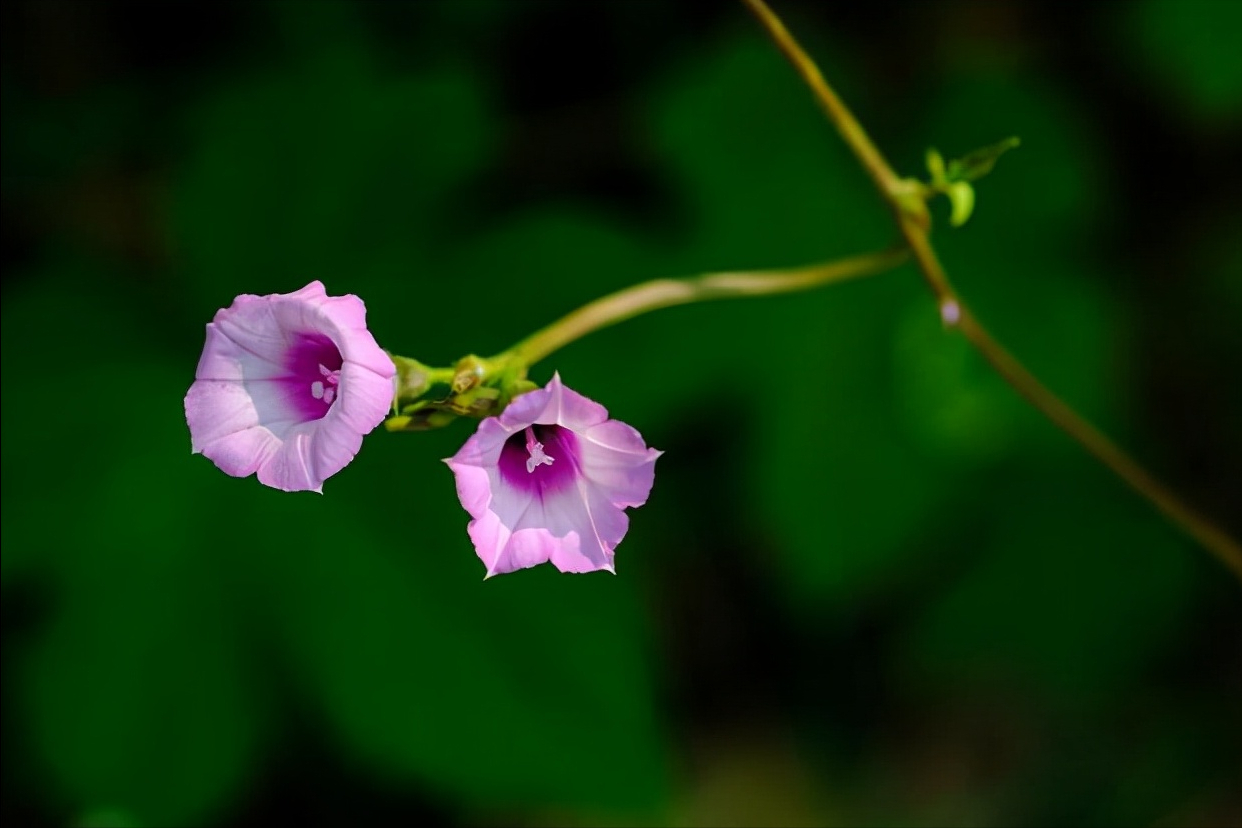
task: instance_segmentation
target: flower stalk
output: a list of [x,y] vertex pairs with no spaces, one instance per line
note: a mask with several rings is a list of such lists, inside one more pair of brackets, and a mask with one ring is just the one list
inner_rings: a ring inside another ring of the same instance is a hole
[[624,289],[589,303],[518,343],[509,351],[526,365],[532,365],[568,344],[590,333],[657,309],[712,300],[753,297],[806,290],[884,272],[902,263],[908,255],[904,249],[891,249],[798,268],[711,273],[684,279],[657,279]]

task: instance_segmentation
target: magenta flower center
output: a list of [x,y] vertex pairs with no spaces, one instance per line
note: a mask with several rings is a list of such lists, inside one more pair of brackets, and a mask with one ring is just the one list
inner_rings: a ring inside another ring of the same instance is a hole
[[579,473],[577,438],[572,431],[557,425],[535,424],[509,437],[502,448],[498,466],[501,479],[510,485],[525,491],[541,494],[557,492],[572,484]]
[[286,364],[289,374],[287,381],[288,398],[305,421],[322,419],[341,394],[340,377],[343,360],[335,344],[325,336],[319,335],[302,336],[290,350]]

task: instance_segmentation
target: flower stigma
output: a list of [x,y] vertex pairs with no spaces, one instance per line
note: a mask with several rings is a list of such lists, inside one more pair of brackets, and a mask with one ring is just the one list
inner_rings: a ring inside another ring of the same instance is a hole
[[526,436],[526,447],[529,457],[526,461],[526,467],[528,474],[533,474],[536,468],[541,465],[551,465],[556,459],[544,453],[543,448],[543,444],[537,441],[532,426],[527,426],[525,430]]

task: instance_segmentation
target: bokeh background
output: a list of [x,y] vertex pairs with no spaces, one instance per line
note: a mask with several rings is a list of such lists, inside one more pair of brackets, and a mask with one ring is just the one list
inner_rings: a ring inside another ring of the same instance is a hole
[[[913,268],[810,294],[667,310],[591,336],[536,367],[536,380],[560,374],[665,451],[653,493],[617,554],[618,575],[564,576],[546,567],[483,582],[447,467],[470,424],[424,434],[371,434],[357,460],[316,494],[288,495],[225,476],[190,450],[182,409],[209,318],[238,293],[290,292],[313,279],[363,298],[380,345],[433,364],[499,350],[584,301],[650,277],[805,263],[882,247],[895,237],[886,212],[806,92],[740,4],[729,2],[11,2],[2,11],[3,418],[3,817],[5,824],[95,826],[353,824],[929,825],[933,824],[1224,825],[1242,823],[1242,593],[1230,574],[1020,401],[939,319]],[[936,242],[950,273],[985,323],[1051,386],[1235,535],[1242,533],[1242,57],[1233,48],[1242,5],[1224,0],[1092,4],[873,1],[776,4],[896,165],[915,175],[928,145],[954,156],[1013,134],[1024,142],[979,185],[976,217],[952,232],[938,203]]]

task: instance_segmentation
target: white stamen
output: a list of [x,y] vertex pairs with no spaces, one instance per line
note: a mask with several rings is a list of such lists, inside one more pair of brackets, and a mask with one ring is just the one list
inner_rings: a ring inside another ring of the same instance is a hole
[[526,462],[526,466],[528,474],[533,473],[536,468],[541,465],[549,465],[553,464],[555,458],[551,457],[544,453],[542,444],[536,441],[532,427],[527,427],[526,432],[527,438],[526,447],[530,456]]
[[340,382],[340,370],[332,370],[320,363],[318,367],[320,374],[324,377],[324,381],[317,380],[311,383],[311,394],[317,400],[323,400],[327,405],[331,405],[337,396],[337,387]]

